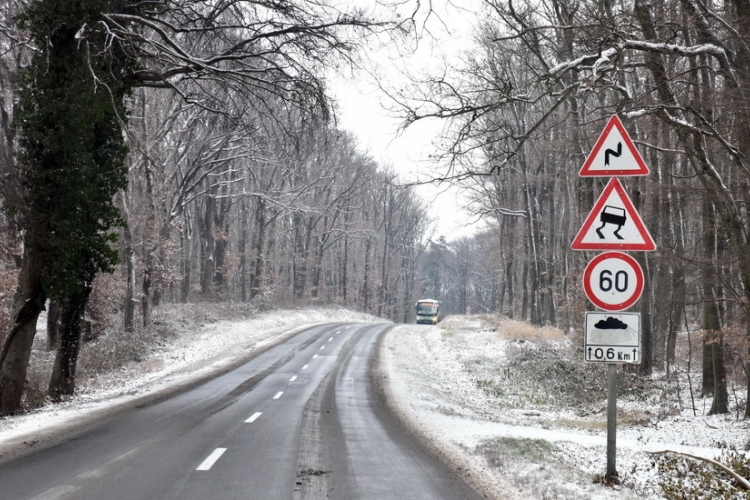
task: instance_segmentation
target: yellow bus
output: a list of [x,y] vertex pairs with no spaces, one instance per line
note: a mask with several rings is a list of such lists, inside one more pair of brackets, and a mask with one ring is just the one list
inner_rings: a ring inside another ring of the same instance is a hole
[[415,306],[416,312],[416,324],[435,324],[438,322],[439,312],[439,302],[436,300],[428,299],[418,300]]

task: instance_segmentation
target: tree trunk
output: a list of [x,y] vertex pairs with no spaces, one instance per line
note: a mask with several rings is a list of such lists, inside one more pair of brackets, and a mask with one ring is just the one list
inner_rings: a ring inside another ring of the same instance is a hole
[[715,282],[716,278],[716,271],[714,266],[715,254],[716,225],[714,208],[707,194],[704,196],[703,211],[703,217],[704,261],[702,273],[703,299],[703,328],[704,334],[703,339],[702,392],[704,396],[714,393],[715,386],[714,355],[713,345],[717,340],[717,332],[721,329],[720,318],[716,296]]
[[59,303],[55,300],[50,300],[49,303],[47,317],[47,350],[51,351],[55,349],[59,346],[60,324],[60,310]]
[[683,228],[684,207],[680,196],[676,189],[674,177],[670,177],[670,191],[668,195],[671,199],[673,221],[671,225],[674,232],[671,240],[676,242],[675,257],[673,265],[671,310],[667,344],[667,376],[675,361],[677,334],[683,323],[683,315],[685,307],[687,289],[686,282],[686,271],[684,261],[685,250]]
[[231,205],[228,194],[228,188],[225,184],[222,188],[221,197],[217,207],[214,223],[216,228],[219,228],[221,237],[215,239],[214,248],[214,267],[213,286],[225,296],[228,290],[226,262],[229,246],[229,225],[227,221],[227,215]]
[[123,321],[123,325],[126,332],[132,332],[135,327],[135,312],[137,299],[136,296],[136,272],[135,251],[132,245],[132,240],[130,230],[126,227],[124,233],[124,239],[125,247],[124,251],[125,255],[127,273],[126,292],[124,302]]
[[370,306],[369,301],[370,298],[369,293],[370,266],[372,239],[373,238],[367,237],[365,242],[364,271],[362,287],[362,294],[363,312],[370,312],[369,309]]
[[307,286],[309,241],[306,221],[301,214],[295,214],[293,218],[294,230],[293,289],[293,295],[295,300],[300,300],[304,298]]
[[208,296],[212,289],[215,266],[215,244],[214,221],[215,198],[212,193],[205,197],[204,212],[202,218],[202,238],[201,247],[203,251],[202,260],[203,269],[201,275],[201,290],[204,296]]
[[148,327],[151,322],[151,289],[154,264],[154,252],[151,250],[147,251],[146,260],[144,267],[142,285],[141,309],[142,317],[142,323],[144,328]]
[[54,401],[61,401],[63,397],[73,395],[75,390],[75,382],[76,368],[81,339],[81,325],[86,307],[92,288],[91,284],[95,275],[93,265],[89,262],[83,272],[80,291],[74,294],[68,299],[63,307],[62,316],[61,341],[54,364],[48,391],[49,397]]
[[14,299],[14,305],[11,319],[12,323],[0,353],[0,416],[14,414],[21,408],[21,404],[28,363],[35,334],[38,316],[44,308],[46,296],[41,284],[36,253],[36,246],[29,235],[30,231],[27,235],[22,266]]
[[329,236],[328,217],[323,217],[323,228],[321,234],[315,240],[315,248],[313,254],[314,259],[313,268],[311,294],[313,298],[319,298],[321,292],[323,277],[323,261],[325,253],[325,246]]
[[341,263],[340,279],[341,287],[341,297],[342,303],[346,304],[348,297],[348,284],[347,282],[348,278],[349,242],[349,238],[347,234],[344,239],[343,248],[343,257]]
[[239,263],[238,276],[241,292],[241,301],[245,303],[248,299],[247,286],[247,246],[248,224],[248,218],[246,202],[243,198],[240,207],[240,235],[238,244],[239,248]]
[[726,370],[724,360],[724,343],[722,331],[712,331],[713,340],[710,344],[711,352],[711,359],[713,370],[713,376],[714,382],[712,406],[709,412],[710,415],[728,413],[728,393],[726,375]]
[[264,250],[266,233],[267,227],[265,202],[259,198],[255,207],[255,232],[253,250],[254,256],[252,260],[250,276],[250,297],[253,298],[259,295],[261,291],[265,264]]
[[181,233],[182,253],[182,280],[180,292],[180,299],[182,303],[186,303],[190,297],[190,292],[192,284],[192,254],[193,250],[192,245],[192,236],[190,214],[186,211],[184,215],[184,219],[183,228]]

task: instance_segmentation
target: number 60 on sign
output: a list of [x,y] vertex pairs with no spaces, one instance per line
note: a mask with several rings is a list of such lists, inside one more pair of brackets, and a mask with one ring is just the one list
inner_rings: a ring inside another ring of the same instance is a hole
[[597,256],[589,262],[584,272],[583,285],[586,296],[598,308],[608,311],[621,311],[630,307],[638,301],[643,291],[644,285],[643,271],[638,263],[629,255],[619,252],[606,252]]

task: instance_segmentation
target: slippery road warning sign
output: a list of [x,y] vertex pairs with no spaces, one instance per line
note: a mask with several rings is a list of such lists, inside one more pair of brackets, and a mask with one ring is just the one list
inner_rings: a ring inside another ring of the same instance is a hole
[[607,185],[573,241],[571,248],[575,250],[636,250],[651,251],[655,250],[655,244],[634,206],[618,179],[612,178]]
[[649,174],[649,169],[631,139],[618,117],[614,114],[608,122],[578,174],[583,177],[602,176],[641,176]]
[[635,364],[640,363],[640,313],[615,313],[587,312],[585,321],[584,344],[585,361],[592,362],[619,363],[630,363]]

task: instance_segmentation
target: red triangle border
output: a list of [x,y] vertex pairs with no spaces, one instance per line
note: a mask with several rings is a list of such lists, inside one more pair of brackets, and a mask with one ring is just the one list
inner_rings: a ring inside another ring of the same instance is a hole
[[[571,245],[571,249],[576,250],[619,250],[642,251],[652,251],[656,249],[655,243],[619,180],[613,177],[610,180],[591,211],[585,220],[582,226]],[[597,215],[602,211],[607,200],[613,190],[618,193],[626,211],[632,220],[644,242],[640,243],[584,243],[583,239],[596,221]]]
[[[644,176],[650,173],[649,169],[617,115],[612,115],[591,151],[579,172],[579,176],[584,177],[600,177],[623,176]],[[638,165],[639,169],[635,170],[610,169],[591,171],[592,165],[612,129],[617,128],[626,146],[630,151],[633,157]]]

